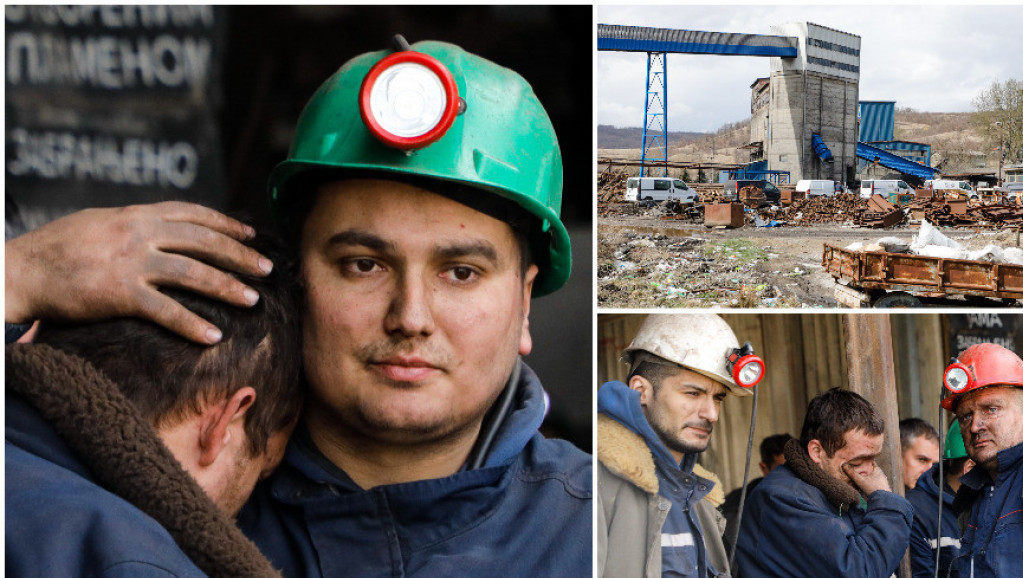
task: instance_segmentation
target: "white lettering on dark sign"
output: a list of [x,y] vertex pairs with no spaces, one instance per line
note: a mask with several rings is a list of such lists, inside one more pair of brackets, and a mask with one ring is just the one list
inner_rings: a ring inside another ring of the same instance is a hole
[[129,88],[190,88],[205,85],[212,49],[209,38],[179,37],[168,34],[157,35],[153,39],[142,37],[129,39],[110,36],[67,37],[45,33],[15,32],[8,35],[6,71],[7,82],[12,86],[54,84],[115,90]]
[[65,132],[31,132],[22,128],[10,130],[8,137],[7,173],[16,177],[34,177],[46,179],[67,179],[134,186],[154,186],[187,189],[196,181],[199,168],[199,156],[193,144],[182,141],[173,142],[131,138],[118,138],[107,136],[92,137]]
[[1011,350],[1015,350],[1015,344],[1011,338],[1003,337],[996,337],[972,335],[966,335],[958,334],[955,336],[956,342],[956,350],[961,353],[973,345],[984,343],[993,343],[1004,347]]
[[967,314],[968,326],[970,329],[980,327],[987,328],[1002,328],[1004,326],[999,314],[985,313],[980,314]]

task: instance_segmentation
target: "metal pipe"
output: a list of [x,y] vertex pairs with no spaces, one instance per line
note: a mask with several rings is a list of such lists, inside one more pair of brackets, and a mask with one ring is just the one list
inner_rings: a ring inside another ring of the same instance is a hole
[[806,108],[807,92],[807,78],[805,64],[802,71],[803,82],[801,131],[799,144],[800,150],[800,166],[799,171],[800,179],[804,178],[805,174],[805,170],[806,126],[806,116],[807,112]]

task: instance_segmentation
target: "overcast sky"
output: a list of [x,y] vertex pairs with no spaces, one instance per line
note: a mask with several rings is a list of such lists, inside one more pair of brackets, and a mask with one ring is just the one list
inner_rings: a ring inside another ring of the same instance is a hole
[[[971,6],[893,6],[870,4],[858,6],[766,6],[597,6],[597,23],[720,32],[771,34],[771,26],[794,21],[806,21],[861,36],[860,100],[896,100],[896,106],[931,112],[971,112],[973,99],[993,82],[1023,77],[1023,5]],[[761,57],[668,54],[668,131],[713,131],[725,124],[750,117],[750,85],[758,78],[770,75],[770,59]],[[600,52],[597,56],[598,124],[639,127],[644,123],[646,53]]]

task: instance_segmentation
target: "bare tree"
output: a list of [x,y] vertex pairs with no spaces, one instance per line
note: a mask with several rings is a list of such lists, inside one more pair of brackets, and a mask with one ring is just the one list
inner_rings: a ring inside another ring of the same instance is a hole
[[983,135],[992,148],[1002,145],[1005,163],[1023,162],[1023,80],[1009,79],[1002,83],[994,81],[989,88],[983,91],[973,101],[976,112],[972,120],[977,131]]
[[934,166],[939,167],[944,173],[958,173],[973,168],[977,152],[971,145],[965,133],[961,132],[934,138],[932,146]]

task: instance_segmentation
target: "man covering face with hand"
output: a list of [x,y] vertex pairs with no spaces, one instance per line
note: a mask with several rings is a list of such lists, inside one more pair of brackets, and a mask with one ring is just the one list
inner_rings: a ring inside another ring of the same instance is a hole
[[820,394],[810,402],[799,439],[791,440],[785,447],[786,463],[775,469],[749,496],[738,538],[736,566],[743,577],[776,576],[810,577],[829,576],[851,576],[887,578],[895,571],[909,544],[912,507],[905,499],[891,492],[889,483],[876,461],[881,452],[885,426],[877,410],[866,400],[854,392],[835,388]]

